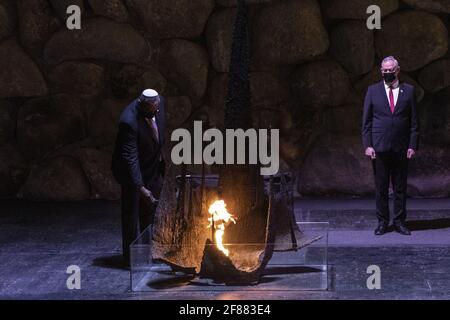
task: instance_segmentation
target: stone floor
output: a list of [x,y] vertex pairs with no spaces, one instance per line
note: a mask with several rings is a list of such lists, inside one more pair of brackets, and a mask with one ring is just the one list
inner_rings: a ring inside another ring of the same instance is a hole
[[[414,234],[408,238],[393,232],[381,237],[373,236],[373,229],[376,224],[372,207],[373,200],[297,199],[296,204],[296,216],[303,221],[330,221],[328,257],[331,271],[329,277],[329,291],[212,291],[190,292],[183,291],[134,293],[130,291],[130,272],[120,268],[120,213],[118,203],[98,201],[70,204],[7,202],[0,202],[0,299],[259,299],[450,299],[450,200],[409,200],[409,225]],[[69,275],[65,272],[70,264],[81,267],[81,290],[67,290],[66,282]],[[381,290],[369,290],[366,285],[367,269],[371,265],[378,265],[381,270]]]

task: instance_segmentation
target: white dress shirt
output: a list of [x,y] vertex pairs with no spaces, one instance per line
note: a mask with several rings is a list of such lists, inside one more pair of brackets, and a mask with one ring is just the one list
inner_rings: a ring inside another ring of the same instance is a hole
[[[399,81],[398,80],[394,83],[393,87],[394,103],[395,107],[396,105],[398,100],[400,87],[399,85]],[[384,83],[385,87],[386,94],[389,102],[390,102],[389,93],[390,93],[390,89],[388,84]]]

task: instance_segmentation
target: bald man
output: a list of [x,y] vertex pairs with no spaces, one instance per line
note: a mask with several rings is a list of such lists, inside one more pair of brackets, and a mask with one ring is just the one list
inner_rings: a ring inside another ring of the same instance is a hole
[[119,123],[119,127],[112,164],[112,168],[114,175],[121,186],[122,194],[122,232],[123,254],[125,266],[129,268],[130,258],[130,245],[153,221],[158,199],[162,188],[165,166],[161,150],[164,143],[165,117],[164,99],[154,90],[148,89],[143,92],[139,98],[126,107],[121,116]]
[[418,149],[419,137],[419,122],[416,104],[415,88],[411,85],[399,82],[400,67],[398,61],[391,56],[382,60],[381,71],[383,81],[370,86],[365,99],[363,116],[362,135],[365,154],[372,159],[375,176],[376,192],[376,210],[378,221],[378,226],[375,231],[375,235],[384,235],[387,231],[390,220],[389,207],[389,185],[391,180],[394,194],[394,211],[393,224],[396,231],[403,235],[411,235],[405,224],[406,219],[407,179],[409,162],[415,155]]

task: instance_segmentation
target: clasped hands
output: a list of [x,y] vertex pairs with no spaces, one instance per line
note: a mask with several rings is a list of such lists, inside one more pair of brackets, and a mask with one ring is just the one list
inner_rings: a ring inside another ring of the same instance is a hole
[[[371,147],[368,147],[365,152],[365,155],[369,157],[373,160],[377,159],[376,158],[376,154],[375,150]],[[416,152],[415,150],[410,148],[410,149],[407,150],[407,159],[411,159],[415,156]]]

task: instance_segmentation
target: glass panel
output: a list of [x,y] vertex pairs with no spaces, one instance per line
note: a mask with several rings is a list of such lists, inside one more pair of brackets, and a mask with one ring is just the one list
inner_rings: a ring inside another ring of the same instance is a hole
[[[152,227],[148,227],[131,246],[131,288],[133,292],[183,291],[247,291],[251,290],[282,291],[327,290],[329,286],[328,273],[328,258],[327,254],[328,238],[328,223],[316,222],[297,223],[304,236],[303,239],[315,239],[312,243],[298,250],[282,251],[274,251],[268,263],[257,272],[244,273],[243,277],[246,281],[242,281],[242,273],[234,273],[233,264],[228,265],[231,267],[229,276],[222,266],[209,269],[209,274],[205,273],[203,268],[197,272],[193,269],[189,270],[182,270],[158,260],[152,259],[152,245],[151,241]],[[230,260],[237,256],[249,258],[254,257],[256,252],[264,252],[264,248],[269,251],[271,247],[264,244],[225,244],[224,246],[229,252]],[[205,245],[205,252],[213,251],[223,255],[214,244]],[[168,251],[176,246],[166,246],[163,251]],[[224,255],[218,259],[222,261],[229,261]]]

